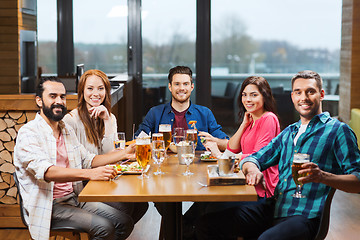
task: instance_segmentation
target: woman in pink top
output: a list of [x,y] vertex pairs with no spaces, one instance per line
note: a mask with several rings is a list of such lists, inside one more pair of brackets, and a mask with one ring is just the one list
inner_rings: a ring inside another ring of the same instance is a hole
[[[236,154],[240,152],[239,157],[240,160],[256,152],[269,143],[273,138],[279,134],[280,130],[279,120],[278,120],[275,101],[272,94],[271,88],[265,78],[256,76],[251,76],[244,80],[241,87],[238,101],[240,110],[239,115],[243,120],[237,131],[230,139],[226,149]],[[263,185],[255,185],[257,193],[260,198],[269,197],[273,196],[276,185],[278,181],[278,166],[273,166],[264,171],[263,170],[266,191]],[[217,157],[221,152],[210,142],[205,145]]]

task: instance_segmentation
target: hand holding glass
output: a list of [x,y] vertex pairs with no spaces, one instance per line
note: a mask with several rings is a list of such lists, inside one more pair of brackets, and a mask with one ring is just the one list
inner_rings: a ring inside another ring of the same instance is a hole
[[303,183],[299,181],[298,182],[298,178],[307,176],[308,175],[307,173],[299,174],[298,171],[304,168],[300,167],[305,163],[310,162],[310,155],[307,154],[297,153],[293,155],[292,172],[292,176],[294,181],[296,185],[296,190],[295,194],[291,195],[295,198],[306,198],[306,196],[301,193],[303,185]]
[[181,155],[181,157],[184,161],[186,165],[186,170],[183,174],[183,175],[188,176],[195,174],[191,172],[189,168],[189,165],[193,162],[195,155],[195,145],[193,141],[190,141],[186,143],[189,144],[189,148],[186,149]]
[[165,156],[165,145],[163,140],[154,140],[156,141],[152,141],[152,156],[154,161],[158,166],[158,168],[156,172],[154,172],[154,175],[161,175],[165,173],[161,171],[161,164],[163,163]]

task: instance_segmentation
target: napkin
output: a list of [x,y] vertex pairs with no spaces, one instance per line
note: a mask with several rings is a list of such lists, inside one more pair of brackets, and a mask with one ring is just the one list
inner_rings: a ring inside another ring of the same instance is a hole
[[139,135],[138,134],[137,138],[150,138],[151,134],[151,131],[148,136],[148,134],[147,134],[143,131],[141,131]]

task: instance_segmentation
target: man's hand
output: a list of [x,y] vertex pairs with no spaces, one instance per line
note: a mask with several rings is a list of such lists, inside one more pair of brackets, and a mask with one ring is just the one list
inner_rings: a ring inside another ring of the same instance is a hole
[[304,177],[299,178],[298,180],[304,184],[306,183],[313,182],[318,183],[322,182],[323,175],[324,173],[318,166],[318,165],[312,162],[307,162],[309,163],[305,163],[300,167],[304,168],[298,171],[299,174],[303,174],[307,173],[308,174]]
[[261,183],[265,190],[265,184],[262,172],[261,172],[255,164],[251,162],[247,162],[243,164],[242,169],[243,167],[243,172],[246,178],[246,183],[253,186],[258,184]]
[[115,168],[111,166],[100,166],[102,167],[92,168],[94,169],[89,169],[89,179],[92,180],[104,180],[106,181],[114,178],[117,174],[117,172]]

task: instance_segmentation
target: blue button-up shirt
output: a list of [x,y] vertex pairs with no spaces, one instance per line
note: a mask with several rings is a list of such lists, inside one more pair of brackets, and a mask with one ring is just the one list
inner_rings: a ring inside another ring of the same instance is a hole
[[[228,139],[228,137],[221,129],[223,128],[217,123],[213,114],[209,108],[202,106],[190,103],[190,106],[185,115],[186,121],[188,123],[188,127],[191,128],[191,124],[190,126],[188,122],[193,120],[197,121],[196,126],[197,130],[207,132],[213,136],[222,139]],[[165,103],[151,108],[140,125],[139,128],[135,134],[135,136],[139,135],[142,130],[148,134],[149,132],[153,133],[157,133],[159,129],[159,124],[171,124],[172,127],[175,118],[175,114],[172,110],[170,103]],[[198,136],[198,141],[196,150],[205,150]]]
[[294,139],[301,125],[300,121],[289,126],[283,131],[266,146],[256,153],[244,159],[241,163],[241,167],[244,162],[250,161],[256,164],[259,168],[262,171],[271,166],[278,164],[279,170],[279,181],[275,190],[276,203],[274,217],[284,217],[296,215],[302,215],[308,218],[313,218],[320,215],[330,187],[320,183],[307,183],[303,185],[302,194],[306,195],[306,198],[297,199],[292,197],[295,191],[296,186],[292,178],[291,166],[294,153],[306,153],[310,155],[310,161],[316,163],[321,170],[335,174],[353,174],[358,178],[360,183],[360,154],[355,134],[348,125],[330,117],[328,113],[326,112],[314,117],[309,123],[305,132],[299,138],[295,146]]

